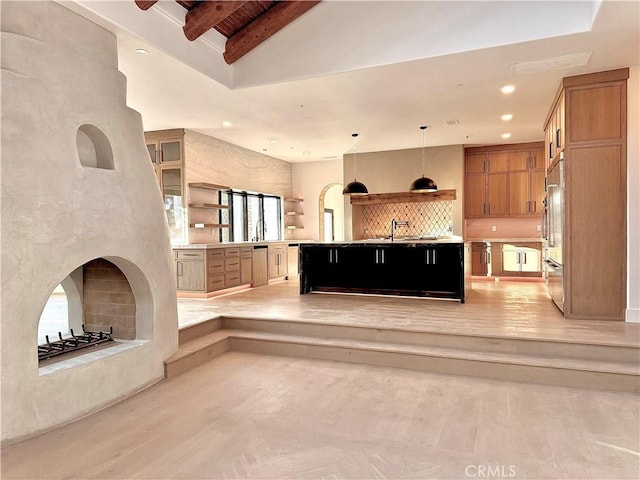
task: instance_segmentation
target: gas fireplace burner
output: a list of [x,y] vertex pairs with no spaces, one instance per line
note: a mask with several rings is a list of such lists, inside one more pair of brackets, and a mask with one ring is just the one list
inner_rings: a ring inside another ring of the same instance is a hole
[[112,337],[113,333],[113,327],[109,326],[109,332],[95,331],[86,331],[83,323],[82,327],[83,333],[78,335],[74,334],[73,329],[70,329],[71,337],[63,338],[61,332],[58,332],[59,340],[51,342],[46,334],[46,344],[38,345],[38,357],[39,361],[47,359],[63,354],[70,353],[88,347],[108,342],[114,341]]

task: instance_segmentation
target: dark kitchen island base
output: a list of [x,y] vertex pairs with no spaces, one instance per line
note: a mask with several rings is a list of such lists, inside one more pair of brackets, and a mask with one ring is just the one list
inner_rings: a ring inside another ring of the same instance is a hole
[[365,241],[300,244],[300,293],[323,292],[353,293],[454,299],[465,303],[465,294],[470,288],[471,271],[470,264],[470,244],[453,240],[441,240],[436,242],[414,241],[379,242]]

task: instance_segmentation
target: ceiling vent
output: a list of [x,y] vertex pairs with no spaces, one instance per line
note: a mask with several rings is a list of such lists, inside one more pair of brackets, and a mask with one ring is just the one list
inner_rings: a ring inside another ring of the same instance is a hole
[[585,65],[589,62],[592,52],[584,52],[555,57],[546,58],[532,61],[517,63],[511,65],[511,71],[513,76],[525,75],[575,67]]
[[459,120],[455,119],[451,120],[447,120],[446,123],[447,126],[455,126],[460,124]]

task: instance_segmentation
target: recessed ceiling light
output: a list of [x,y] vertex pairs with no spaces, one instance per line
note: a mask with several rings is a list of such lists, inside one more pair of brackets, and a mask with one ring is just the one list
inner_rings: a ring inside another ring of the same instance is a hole
[[511,137],[511,134],[509,133],[504,133],[501,135],[503,139],[507,139]]
[[224,128],[228,128],[232,126],[232,123],[229,121],[222,121],[222,125]]
[[302,154],[306,156],[306,155],[310,155],[311,152],[309,151],[303,151]]
[[269,140],[271,144],[275,144],[279,142],[278,141],[276,138],[272,138]]
[[145,55],[149,54],[148,50],[141,48],[137,48],[136,50],[135,48],[135,53],[139,54],[140,55]]
[[515,86],[513,85],[506,85],[502,87],[501,90],[503,94],[509,94],[514,92],[515,88]]
[[503,114],[501,117],[502,120],[505,121],[510,121],[513,117],[513,115],[511,114]]

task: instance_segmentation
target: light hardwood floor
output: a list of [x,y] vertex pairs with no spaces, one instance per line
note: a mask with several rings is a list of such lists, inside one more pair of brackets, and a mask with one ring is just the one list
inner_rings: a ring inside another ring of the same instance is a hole
[[490,478],[543,479],[637,479],[639,471],[639,399],[632,394],[510,383],[369,366],[232,352],[155,386],[112,407],[54,431],[2,449],[2,479],[202,479],[229,478],[374,479],[378,478],[449,479],[479,478],[478,470],[500,472]]
[[262,287],[254,288],[229,295],[207,299],[178,299],[179,322],[181,327],[221,315],[227,315],[295,321],[314,321],[342,325],[376,326],[410,330],[473,335],[477,334],[537,339],[590,342],[603,344],[640,345],[640,325],[621,322],[582,320],[566,320],[552,302],[542,282],[503,281],[497,282],[480,281],[473,284],[473,289],[466,303],[462,304],[456,301],[418,298],[331,294],[299,294],[298,281],[293,280]]
[[[337,362],[231,352],[180,375],[164,381],[116,405],[68,425],[2,449],[1,479],[73,479],[353,478],[362,479],[385,478],[446,479],[491,478],[570,479],[635,479],[640,477],[640,400],[636,394],[509,382]],[[423,299],[310,294],[299,296],[296,282],[287,282],[211,299],[179,299],[179,314],[181,326],[224,315],[402,328],[406,330],[456,332],[552,339],[568,337],[597,343],[638,345],[639,326],[615,322],[565,321],[546,295],[543,284],[532,282],[478,282],[467,304]]]

